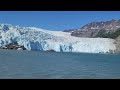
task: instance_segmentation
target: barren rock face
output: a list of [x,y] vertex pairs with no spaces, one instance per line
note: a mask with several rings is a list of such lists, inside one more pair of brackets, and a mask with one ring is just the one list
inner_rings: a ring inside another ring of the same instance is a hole
[[71,33],[71,36],[82,37],[86,37],[91,38],[96,36],[96,34],[101,30],[93,30],[89,31],[75,31]]
[[87,30],[85,31],[94,30],[99,30],[103,29],[107,30],[111,30],[120,28],[120,20],[114,20],[113,18],[113,20],[102,22],[104,21],[98,22],[94,22],[87,24],[80,29],[83,30]]
[[109,20],[111,21],[107,21],[103,22],[104,21],[99,22],[95,22],[89,23],[82,27],[78,29],[71,29],[67,31],[66,29],[65,32],[70,32],[71,34],[71,36],[82,37],[90,37],[88,38],[92,37],[90,38],[95,37],[96,37],[97,33],[102,30],[104,30],[104,32],[102,33],[113,32],[119,28],[120,28],[120,20]]
[[115,40],[115,44],[116,48],[115,53],[120,53],[120,36],[118,36]]
[[0,47],[1,49],[5,49],[18,50],[25,50],[27,49],[23,46],[18,45],[18,43],[16,42],[12,43],[11,43],[7,45],[3,46]]

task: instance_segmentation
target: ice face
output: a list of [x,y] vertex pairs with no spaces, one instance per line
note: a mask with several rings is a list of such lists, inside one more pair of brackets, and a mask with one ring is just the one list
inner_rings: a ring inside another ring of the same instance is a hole
[[90,53],[109,52],[109,50],[114,50],[116,49],[114,44],[114,40],[113,39],[103,38],[80,38],[72,36],[68,33],[60,31],[51,31],[37,28],[33,27],[25,27],[13,26],[9,24],[0,24],[0,46],[3,46],[13,42],[17,42],[19,45],[23,45],[27,50],[35,50],[42,51],[53,50],[57,52],[83,52]]

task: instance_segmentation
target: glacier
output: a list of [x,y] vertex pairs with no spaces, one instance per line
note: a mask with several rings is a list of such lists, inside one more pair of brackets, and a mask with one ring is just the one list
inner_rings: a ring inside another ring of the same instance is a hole
[[20,45],[24,46],[27,50],[35,50],[42,51],[53,50],[57,52],[75,52],[92,53],[97,53],[104,52],[102,53],[110,52],[110,50],[113,50],[113,52],[116,48],[115,43],[114,45],[115,40],[107,38],[83,38],[71,36],[70,33],[66,32],[59,31],[55,31],[47,30],[39,28],[33,27],[26,27],[14,26],[10,24],[0,24],[0,46],[4,46],[11,43],[16,42]]

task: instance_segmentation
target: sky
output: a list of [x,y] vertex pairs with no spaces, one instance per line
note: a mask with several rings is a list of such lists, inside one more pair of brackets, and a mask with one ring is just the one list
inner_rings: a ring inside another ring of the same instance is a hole
[[25,27],[36,27],[49,30],[54,30],[61,31],[69,29],[76,29],[81,27],[84,26],[84,25],[94,21],[107,21],[113,19],[120,19],[120,11],[0,11],[0,23],[6,23],[14,25],[17,25]]

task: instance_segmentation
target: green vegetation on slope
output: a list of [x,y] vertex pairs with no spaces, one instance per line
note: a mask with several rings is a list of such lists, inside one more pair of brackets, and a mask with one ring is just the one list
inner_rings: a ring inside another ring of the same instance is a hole
[[95,37],[108,38],[112,38],[113,39],[117,38],[120,34],[120,28],[118,29],[114,32],[106,32],[106,30],[100,30]]

